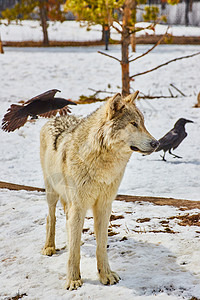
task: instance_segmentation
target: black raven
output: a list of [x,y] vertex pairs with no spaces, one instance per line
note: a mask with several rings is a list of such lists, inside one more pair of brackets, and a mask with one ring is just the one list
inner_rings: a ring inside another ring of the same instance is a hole
[[2,121],[2,130],[9,132],[13,131],[18,128],[19,128],[25,124],[29,116],[33,118],[38,118],[38,115],[48,118],[54,116],[59,112],[60,115],[64,115],[70,111],[67,105],[71,104],[72,105],[76,105],[76,103],[66,99],[62,98],[54,98],[55,94],[60,91],[56,89],[53,89],[34,97],[29,100],[22,105],[12,104],[5,115]]
[[160,144],[156,150],[154,151],[157,152],[163,150],[165,155],[161,156],[164,161],[166,161],[165,156],[166,151],[169,151],[169,154],[174,155],[172,156],[179,158],[183,158],[181,157],[176,155],[171,152],[171,149],[176,149],[183,140],[185,137],[186,139],[187,134],[185,130],[185,124],[188,123],[193,123],[193,121],[182,118],[180,118],[175,124],[173,129],[172,129],[165,135],[160,139],[158,140]]

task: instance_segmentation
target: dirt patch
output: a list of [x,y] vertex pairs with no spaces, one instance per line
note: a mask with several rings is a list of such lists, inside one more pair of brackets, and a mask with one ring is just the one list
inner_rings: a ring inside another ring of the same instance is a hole
[[113,213],[110,217],[110,221],[114,221],[120,219],[124,219],[124,216],[122,215],[113,215]]
[[10,298],[5,299],[8,300],[17,300],[27,296],[27,294],[25,293],[20,294],[18,293],[17,295]]
[[87,233],[89,230],[89,228],[83,228],[82,233]]
[[191,215],[187,214],[182,216],[175,216],[168,218],[171,219],[177,219],[181,221],[178,224],[181,226],[200,226],[200,213],[198,214]]
[[144,218],[142,219],[138,219],[135,221],[141,223],[148,222],[152,219],[148,218]]

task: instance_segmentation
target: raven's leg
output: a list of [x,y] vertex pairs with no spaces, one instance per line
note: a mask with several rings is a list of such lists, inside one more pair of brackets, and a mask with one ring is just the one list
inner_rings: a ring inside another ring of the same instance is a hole
[[171,152],[171,148],[169,151],[169,155],[170,153],[175,159],[175,157],[178,158],[183,158],[181,157],[176,155]]
[[159,156],[161,156],[163,161],[166,161],[165,156],[166,152],[164,151],[163,157],[162,155]]

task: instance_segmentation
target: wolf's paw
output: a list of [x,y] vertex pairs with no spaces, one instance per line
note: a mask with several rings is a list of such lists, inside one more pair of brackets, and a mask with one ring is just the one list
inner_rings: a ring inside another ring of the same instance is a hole
[[119,282],[120,278],[117,273],[116,273],[112,271],[111,271],[108,273],[107,273],[100,271],[99,275],[100,279],[100,282],[105,285],[111,285],[115,284]]
[[66,284],[65,284],[64,288],[70,290],[70,291],[75,290],[76,290],[80,287],[81,287],[83,283],[81,279],[77,279],[79,280],[67,280]]
[[51,256],[56,253],[56,251],[54,247],[46,247],[45,249],[45,246],[42,250],[42,254],[44,255]]

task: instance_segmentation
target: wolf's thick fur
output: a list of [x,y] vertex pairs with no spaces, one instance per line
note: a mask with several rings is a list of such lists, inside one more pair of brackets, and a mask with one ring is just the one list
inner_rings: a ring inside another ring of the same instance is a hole
[[41,160],[44,176],[49,213],[47,218],[46,237],[46,242],[42,253],[46,255],[51,255],[55,253],[55,214],[56,204],[59,197],[63,205],[66,215],[67,222],[69,250],[68,269],[66,288],[71,290],[76,289],[82,285],[80,273],[80,254],[81,234],[84,222],[85,213],[89,208],[93,208],[94,226],[97,244],[96,254],[97,260],[97,268],[99,273],[100,281],[104,284],[113,284],[119,281],[119,277],[115,272],[111,271],[108,261],[107,252],[107,234],[112,202],[115,198],[120,183],[127,163],[133,151],[137,151],[147,154],[153,152],[159,143],[149,134],[144,125],[144,121],[142,113],[136,107],[134,101],[137,96],[138,92],[123,99],[119,93],[110,99],[102,106],[86,118],[81,119],[74,116],[57,117],[49,121],[41,130]]

